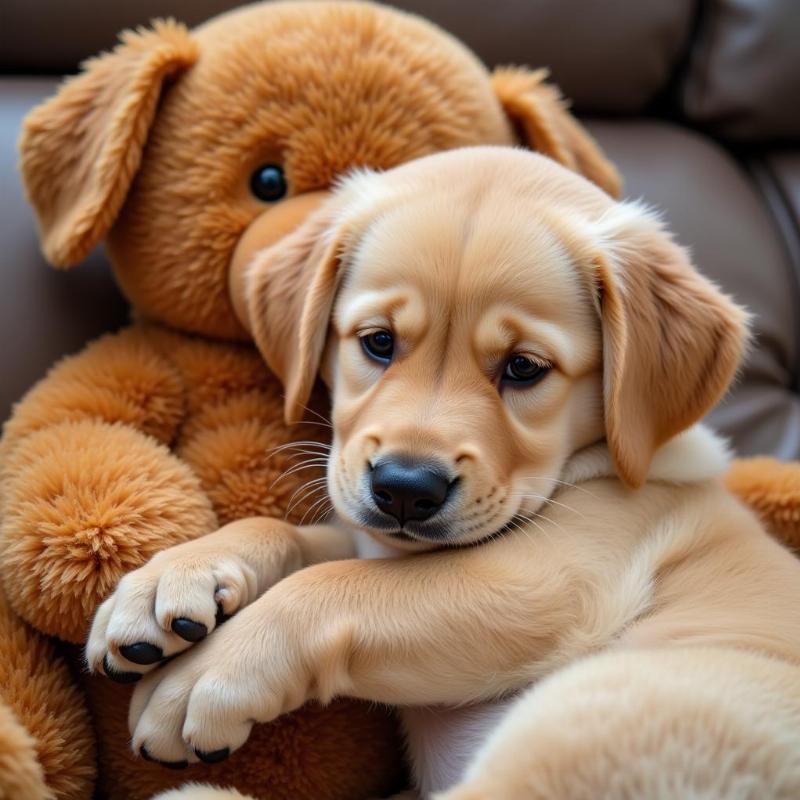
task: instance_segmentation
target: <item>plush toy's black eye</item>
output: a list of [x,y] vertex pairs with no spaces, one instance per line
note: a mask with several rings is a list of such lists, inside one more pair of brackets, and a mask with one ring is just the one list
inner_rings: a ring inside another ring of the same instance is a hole
[[551,368],[520,354],[516,354],[511,357],[506,364],[503,374],[503,380],[514,383],[521,384],[530,385],[536,382],[546,375]]
[[265,164],[258,167],[252,174],[250,180],[250,188],[254,196],[265,202],[274,202],[284,197],[287,191],[287,182],[282,168],[274,164]]
[[385,330],[377,330],[361,337],[361,344],[367,356],[373,360],[383,364],[388,364],[391,360],[394,348],[394,340],[392,334]]

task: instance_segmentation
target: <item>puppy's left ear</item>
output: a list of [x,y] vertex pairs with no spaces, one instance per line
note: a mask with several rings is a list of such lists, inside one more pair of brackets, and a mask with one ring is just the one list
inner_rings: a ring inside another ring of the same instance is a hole
[[621,196],[622,182],[618,172],[583,126],[570,114],[558,88],[546,83],[547,69],[531,71],[523,68],[505,67],[496,69],[492,75],[492,87],[506,114],[516,129],[521,142],[530,148],[552,158],[564,166],[583,175],[615,198]]
[[684,249],[675,244],[655,215],[637,204],[619,203],[602,219],[598,233],[601,255],[596,256],[593,266],[603,337],[604,412],[608,445],[619,476],[628,486],[637,487],[645,481],[654,452],[661,445],[703,417],[723,395],[732,380],[745,352],[748,336],[748,314],[693,268]]
[[343,234],[337,235],[333,208],[325,205],[313,213],[295,230],[256,256],[245,274],[243,290],[252,335],[259,350],[270,368],[282,382],[285,390],[284,416],[288,424],[300,421],[314,385],[325,343],[337,283]]
[[334,298],[341,279],[343,257],[362,229],[358,221],[366,215],[346,214],[347,192],[333,196],[311,214],[295,229],[255,256],[244,274],[242,290],[250,330],[257,346],[270,368],[282,382],[285,390],[284,416],[290,425],[301,420],[316,380],[327,338]]

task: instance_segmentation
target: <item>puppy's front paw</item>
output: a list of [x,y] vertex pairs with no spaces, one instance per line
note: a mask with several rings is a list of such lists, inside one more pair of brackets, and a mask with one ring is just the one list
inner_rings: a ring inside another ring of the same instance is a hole
[[181,768],[198,761],[213,763],[223,760],[246,741],[255,722],[265,722],[304,703],[308,681],[292,643],[301,636],[289,637],[270,621],[269,609],[259,609],[263,598],[190,652],[144,678],[134,691],[129,716],[134,753],[172,768]]
[[99,607],[93,622],[86,650],[87,661],[91,670],[104,672],[111,679],[125,683],[135,682],[165,659],[179,653],[203,639],[222,621],[257,597],[256,574],[241,560],[234,555],[204,552],[199,540],[168,550],[152,559],[148,564],[124,577],[113,594]]

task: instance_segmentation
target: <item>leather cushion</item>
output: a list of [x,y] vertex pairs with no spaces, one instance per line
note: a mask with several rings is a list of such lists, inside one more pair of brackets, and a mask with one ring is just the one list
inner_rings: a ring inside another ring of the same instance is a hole
[[740,454],[772,454],[785,459],[800,458],[800,399],[794,392],[798,370],[798,352],[795,323],[800,300],[800,290],[777,227],[759,193],[740,166],[724,150],[705,137],[667,123],[641,121],[625,123],[601,122],[590,127],[626,180],[625,194],[659,207],[678,241],[692,250],[694,264],[754,314],[753,328],[756,335],[749,357],[736,385],[710,417],[712,425],[731,438]]
[[33,213],[25,200],[17,168],[16,144],[21,120],[28,109],[53,92],[58,84],[54,79],[2,78],[0,82],[0,194],[3,198],[3,212],[0,216],[0,252],[3,256],[0,277],[0,423],[7,418],[12,404],[62,355],[79,349],[90,339],[123,323],[128,317],[127,306],[115,286],[101,253],[97,252],[82,266],[68,273],[56,271],[47,265],[40,252]]
[[604,0],[600,3],[581,0],[496,0],[488,4],[482,0],[401,0],[399,5],[431,19],[463,40],[489,65],[512,63],[550,68],[552,77],[579,112],[628,113],[641,111],[666,84],[686,45],[692,24],[694,3],[683,0]]
[[[765,156],[764,160],[781,192],[784,201],[796,226],[800,229],[800,149],[772,150]],[[800,95],[797,102],[800,103]]]
[[688,73],[682,89],[684,110],[689,118],[721,136],[742,141],[800,136],[800,2],[796,0],[707,0],[702,5],[701,23],[693,48]]
[[[488,65],[513,63],[534,66],[549,66],[555,79],[580,111],[629,112],[641,110],[665,84],[684,49],[692,23],[694,4],[691,0],[602,0],[495,0],[489,5],[483,0],[400,0],[392,4],[430,18],[471,46]],[[173,16],[191,26],[240,3],[221,0],[38,0],[8,4],[0,31],[0,67],[13,71],[45,71],[59,73],[75,69],[80,60],[113,46],[117,31],[148,22],[153,17]]]
[[[800,151],[787,149],[772,150],[750,158],[747,163],[748,168],[759,187],[777,228],[780,232],[787,259],[791,265],[797,281],[800,284]],[[793,332],[798,352],[800,352],[800,313],[795,313],[793,319]],[[800,375],[795,373],[795,391],[800,391]]]

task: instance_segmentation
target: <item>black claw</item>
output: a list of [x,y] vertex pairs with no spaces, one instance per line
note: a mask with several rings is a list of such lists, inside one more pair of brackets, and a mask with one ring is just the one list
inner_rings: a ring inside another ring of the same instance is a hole
[[178,618],[172,621],[171,627],[173,632],[185,640],[191,642],[197,642],[206,637],[208,630],[205,624],[185,618]]
[[202,761],[208,764],[218,763],[227,759],[230,755],[230,748],[226,747],[214,751],[206,752],[196,749],[194,751],[198,758]]
[[158,761],[159,765],[168,769],[175,770],[181,770],[186,769],[189,765],[188,760],[182,760],[180,761],[169,762],[167,761]]
[[121,646],[119,649],[122,656],[133,663],[141,665],[151,665],[163,659],[163,652],[161,648],[155,645],[143,641],[128,645]]
[[108,658],[108,654],[105,655],[103,663],[104,672],[108,678],[118,683],[125,684],[135,683],[142,678],[142,674],[137,672],[122,672],[114,670],[110,664]]
[[141,746],[139,752],[142,759],[149,762],[158,764],[166,768],[174,770],[181,770],[188,767],[188,760],[175,761],[171,762],[165,761],[160,761],[152,757],[148,752],[144,746]]
[[148,752],[144,746],[141,746],[139,752],[141,758],[146,761],[156,763],[156,761]]

